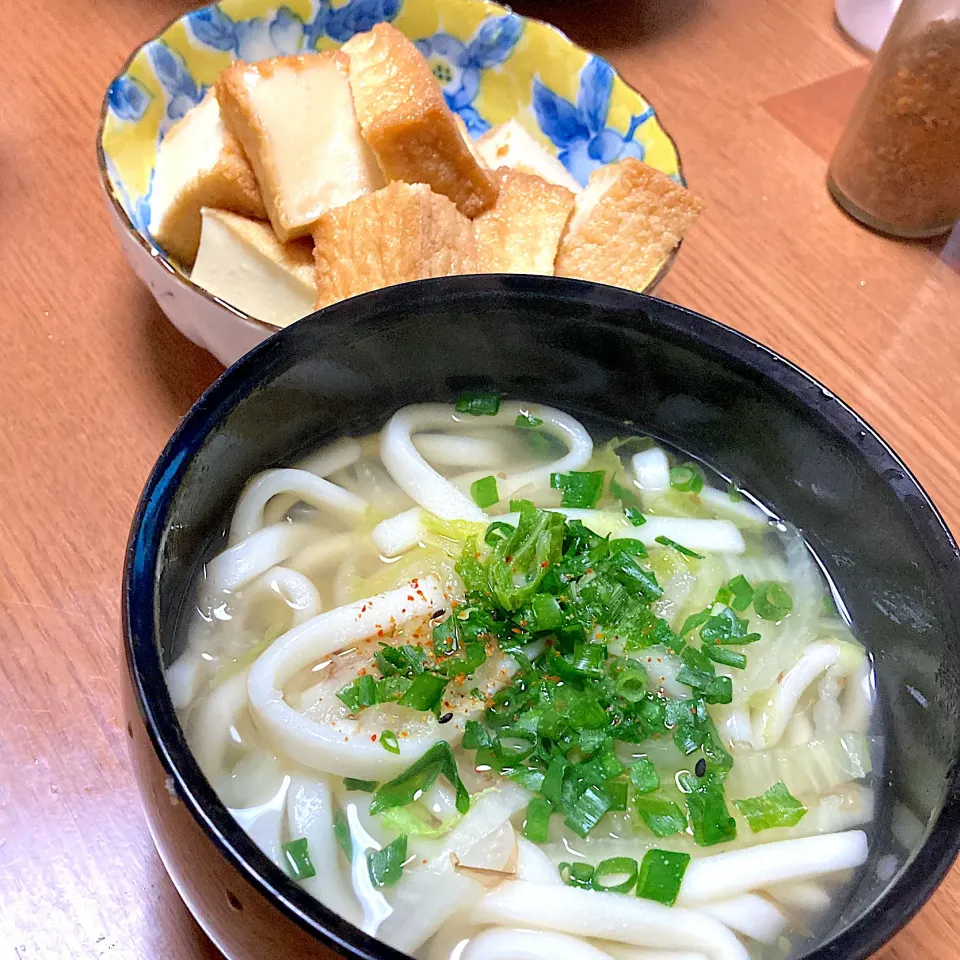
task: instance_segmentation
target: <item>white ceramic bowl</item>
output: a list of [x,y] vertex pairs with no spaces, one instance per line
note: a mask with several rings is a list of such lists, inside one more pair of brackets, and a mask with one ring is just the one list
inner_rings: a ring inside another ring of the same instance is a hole
[[[390,21],[420,46],[439,80],[449,106],[460,115],[473,137],[513,117],[562,161],[573,177],[584,185],[593,169],[628,156],[640,159],[683,182],[678,152],[647,101],[615,74],[609,64],[579,48],[553,27],[521,17],[487,0],[351,0],[332,7],[326,0],[303,0],[289,5],[271,0],[226,0],[184,15],[134,51],[108,89],[103,104],[96,143],[101,181],[116,233],[135,272],[150,289],[164,313],[183,334],[228,365],[279,328],[245,313],[199,287],[149,237],[150,191],[158,144],[172,124],[199,101],[218,75],[233,59],[252,60],[316,49],[332,49],[380,21]],[[648,285],[649,292],[670,267],[671,255]]]

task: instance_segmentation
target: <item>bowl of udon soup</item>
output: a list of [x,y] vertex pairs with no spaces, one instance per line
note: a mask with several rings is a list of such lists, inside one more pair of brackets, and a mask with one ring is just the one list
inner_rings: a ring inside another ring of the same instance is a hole
[[193,407],[162,454],[144,491],[128,548],[124,606],[132,751],[152,835],[173,881],[204,929],[226,956],[461,959],[716,960],[867,957],[919,910],[956,854],[959,652],[955,642],[960,584],[957,549],[935,508],[894,452],[836,396],[768,349],[711,320],[641,294],[556,278],[486,276],[435,280],[380,291],[334,306],[279,333],[228,370]]

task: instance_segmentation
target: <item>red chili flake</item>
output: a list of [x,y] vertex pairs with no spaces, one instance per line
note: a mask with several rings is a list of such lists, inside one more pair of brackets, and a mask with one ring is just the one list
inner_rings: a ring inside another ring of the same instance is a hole
[[377,636],[382,637],[384,636],[384,631],[381,629],[377,631]]
[[[512,563],[512,556],[506,556],[505,558],[505,562],[509,564],[510,563]],[[478,556],[479,558],[479,553]]]
[[781,683],[785,675],[782,671],[778,676],[776,681],[778,684]]
[[542,569],[546,569],[549,565],[549,561],[546,560],[541,563],[541,567]]
[[415,596],[409,595],[407,596],[407,600],[412,602],[415,598],[413,597]]
[[376,742],[377,738],[377,736],[378,735],[375,734],[371,735],[371,740],[372,742]]

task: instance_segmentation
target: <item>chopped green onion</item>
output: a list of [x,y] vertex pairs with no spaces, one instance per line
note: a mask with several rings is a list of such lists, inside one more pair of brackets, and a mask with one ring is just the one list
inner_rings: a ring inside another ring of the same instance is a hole
[[396,734],[391,730],[384,730],[380,736],[380,743],[383,749],[392,754],[399,755],[400,751],[399,741]]
[[397,674],[410,678],[423,671],[426,653],[422,648],[409,645],[396,647],[381,641],[379,650],[375,655],[376,664],[384,677],[391,676]]
[[604,790],[610,801],[610,805],[609,809],[612,811],[626,811],[628,802],[628,784],[624,781],[611,780],[604,783]]
[[614,685],[615,692],[625,700],[631,703],[636,703],[646,696],[648,684],[648,677],[646,671],[641,667],[624,669],[617,678]]
[[509,727],[502,729],[493,746],[495,756],[500,760],[506,763],[518,763],[528,757],[536,749],[537,741],[536,734],[518,727]]
[[346,777],[343,781],[345,789],[349,791],[360,791],[370,793],[374,792],[378,785],[377,781],[371,780],[365,780]]
[[443,693],[447,683],[447,678],[430,673],[422,673],[415,678],[411,685],[399,700],[400,705],[410,707],[416,710],[427,712],[435,709],[441,701]]
[[404,863],[407,858],[407,835],[401,835],[381,850],[371,850],[367,852],[367,864],[369,877],[375,889],[394,885],[400,880]]
[[609,541],[609,551],[612,556],[620,554],[626,554],[636,557],[645,557],[647,554],[646,548],[642,541],[625,537]]
[[735,503],[741,502],[744,498],[740,491],[733,483],[728,483],[727,488],[727,493],[730,500]]
[[639,868],[635,859],[621,856],[607,859],[600,862],[595,868],[592,880],[593,889],[600,891],[627,893],[632,890],[637,881]]
[[351,713],[356,713],[365,708],[374,705],[378,702],[376,681],[373,676],[366,674],[359,677],[340,689],[337,693],[337,697],[347,706]]
[[545,777],[544,773],[531,767],[525,766],[521,766],[510,774],[510,779],[531,792],[537,792],[541,790]]
[[563,781],[565,773],[570,764],[566,759],[560,756],[554,756],[550,761],[540,790],[543,795],[554,804],[561,803]]
[[710,846],[736,839],[737,833],[736,822],[727,809],[722,786],[714,783],[708,778],[702,778],[681,774],[681,780],[685,788],[689,790],[686,800],[695,842],[701,846]]
[[316,870],[310,859],[307,839],[302,837],[280,845],[284,856],[284,862],[289,876],[295,880],[304,880],[316,876]]
[[[440,741],[432,746],[410,767],[396,778],[382,785],[375,794],[369,810],[374,815],[383,810],[398,806],[404,806],[414,801],[434,783],[441,773],[456,791],[456,808],[461,813],[466,813],[469,808],[469,795],[459,776],[451,747],[446,741]],[[381,744],[387,733],[381,734]],[[399,753],[399,745],[395,752]]]
[[733,592],[727,587],[722,587],[717,590],[715,598],[715,602],[725,605],[729,605],[734,597]]
[[585,889],[591,889],[595,870],[593,866],[585,862],[565,863],[559,863],[558,868],[561,878],[568,885]]
[[543,420],[530,414],[526,411],[521,411],[517,416],[515,423],[515,427],[530,429],[542,425]]
[[748,608],[753,599],[754,591],[750,584],[743,575],[739,575],[729,581],[728,586],[733,595],[733,599],[728,603],[736,612],[741,613]]
[[550,817],[553,812],[553,807],[550,801],[545,797],[537,795],[533,797],[528,804],[525,821],[523,825],[523,834],[529,840],[536,843],[545,843],[548,839]]
[[696,552],[688,548],[681,545],[670,538],[661,535],[656,537],[655,541],[664,546],[672,548],[684,556],[696,559],[704,559],[704,555]]
[[700,493],[704,484],[703,477],[695,465],[691,464],[685,464],[671,468],[669,474],[671,487],[682,492]]
[[477,721],[471,720],[466,722],[463,735],[461,742],[463,747],[466,749],[474,750],[482,748],[491,748],[493,745],[493,740],[487,730]]
[[731,650],[725,647],[713,644],[704,644],[703,648],[703,652],[713,661],[720,664],[742,670],[746,667],[747,659],[745,655],[739,652]]
[[439,658],[453,655],[458,650],[459,642],[457,629],[458,617],[451,616],[433,628],[432,633],[432,643],[435,656]]
[[640,501],[635,492],[622,485],[613,478],[610,482],[610,493],[620,501],[626,516],[634,526],[641,526],[647,521],[640,509]]
[[533,597],[532,604],[532,609],[535,622],[535,627],[538,631],[553,630],[562,625],[563,621],[562,611],[556,598],[546,594],[538,594]]
[[603,676],[605,663],[607,658],[607,649],[605,645],[596,643],[586,643],[575,646],[572,665],[574,671],[582,675],[598,677]]
[[687,819],[681,808],[675,802],[653,797],[640,796],[635,798],[634,802],[638,813],[652,833],[658,838],[665,838],[683,832],[687,826]]
[[712,613],[707,609],[697,613],[689,615],[684,621],[679,634],[683,638],[686,634],[700,626],[710,619]]
[[342,851],[348,860],[352,860],[353,850],[352,838],[350,828],[346,816],[339,808],[334,814],[333,823],[333,827],[335,838]]
[[603,816],[611,807],[611,799],[603,789],[597,786],[589,786],[570,809],[565,820],[566,825],[580,836],[585,837],[596,825]]
[[768,581],[758,585],[753,596],[754,609],[758,616],[764,620],[776,622],[783,619],[792,609],[792,600],[789,594],[780,584],[772,581]]
[[629,772],[630,780],[638,794],[648,794],[660,788],[660,779],[654,764],[646,757],[639,757],[630,768]]
[[716,643],[738,645],[751,643],[760,639],[760,635],[756,633],[747,633],[748,621],[737,616],[730,607],[724,607],[715,615],[709,616],[701,628],[700,633],[701,640],[706,644]]
[[472,391],[468,391],[461,394],[456,403],[456,411],[474,416],[493,416],[498,413],[500,405],[500,394]]
[[646,852],[640,866],[637,887],[637,896],[652,900],[672,907],[676,902],[684,875],[691,859],[690,854],[654,849]]
[[470,490],[471,496],[476,503],[482,510],[499,502],[499,497],[496,479],[492,474],[474,481],[471,485]]
[[550,478],[550,486],[554,489],[562,490],[561,507],[592,509],[596,505],[602,495],[605,476],[605,471],[596,471],[580,472],[574,471],[566,474],[551,473]]
[[702,689],[701,694],[704,700],[710,704],[730,704],[733,698],[732,689],[732,679],[727,676],[716,676]]
[[759,796],[742,800],[734,800],[735,805],[748,822],[752,832],[756,833],[776,827],[791,827],[797,825],[807,812],[805,805],[794,797],[783,782],[779,781]]

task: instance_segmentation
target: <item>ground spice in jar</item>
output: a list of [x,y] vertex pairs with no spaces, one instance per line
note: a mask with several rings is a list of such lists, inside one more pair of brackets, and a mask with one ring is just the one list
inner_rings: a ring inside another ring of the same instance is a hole
[[875,69],[881,71],[843,136],[830,167],[831,188],[853,204],[872,226],[905,236],[929,236],[949,230],[960,217],[960,19],[930,21],[921,32],[906,37],[890,52],[884,51]]

